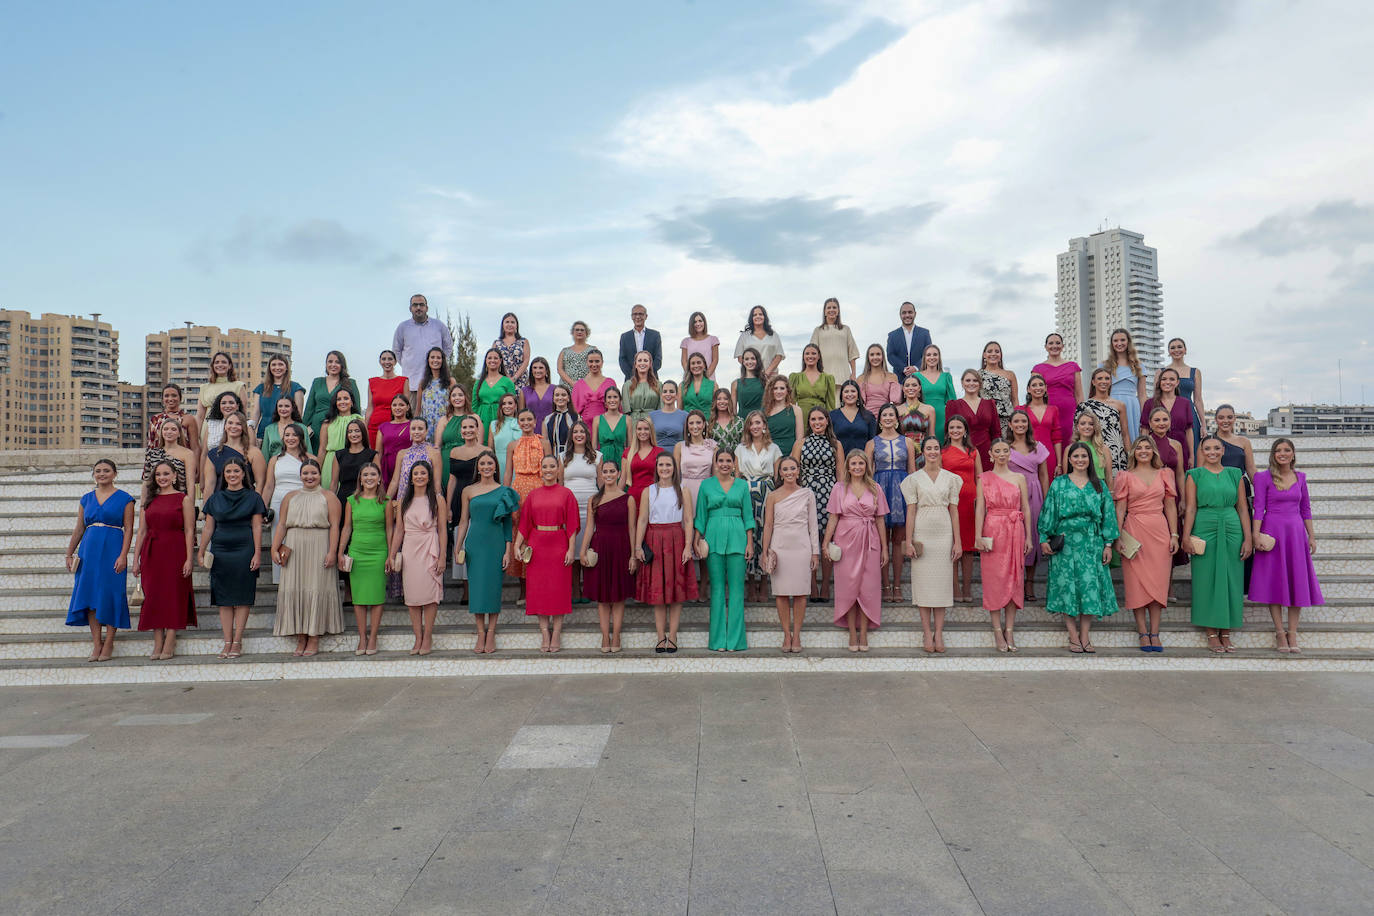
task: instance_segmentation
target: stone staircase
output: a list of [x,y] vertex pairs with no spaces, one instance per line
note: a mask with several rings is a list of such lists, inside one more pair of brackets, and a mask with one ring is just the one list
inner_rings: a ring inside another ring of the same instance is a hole
[[[561,654],[540,654],[538,626],[515,603],[515,585],[507,585],[509,603],[501,618],[498,654],[473,656],[473,628],[457,587],[450,585],[439,614],[433,654],[422,659],[407,654],[413,640],[405,607],[387,606],[377,656],[357,657],[352,608],[344,606],[350,632],[321,640],[319,656],[293,659],[294,640],[271,635],[277,590],[264,570],[240,660],[217,659],[222,642],[217,609],[208,605],[208,572],[194,572],[200,627],[182,632],[174,660],[150,663],[151,634],[121,631],[112,661],[88,664],[89,631],[63,625],[72,581],[61,562],[80,496],[90,488],[89,467],[97,454],[28,452],[0,455],[0,685],[135,683],[258,679],[548,673],[875,670],[1213,669],[1374,670],[1374,438],[1333,438],[1300,441],[1300,466],[1309,476],[1318,542],[1316,564],[1328,604],[1303,612],[1303,655],[1277,655],[1267,607],[1246,605],[1246,626],[1232,636],[1239,652],[1224,657],[1208,654],[1201,632],[1188,623],[1189,574],[1185,566],[1174,574],[1179,603],[1166,610],[1162,629],[1165,654],[1138,652],[1132,615],[1124,610],[1094,628],[1095,657],[1067,654],[1063,626],[1037,601],[1017,615],[1018,655],[995,653],[986,613],[977,605],[957,605],[947,616],[945,655],[925,655],[917,610],[906,601],[884,605],[883,627],[870,633],[871,652],[859,656],[847,652],[847,632],[831,623],[831,605],[808,606],[805,654],[783,656],[772,602],[745,606],[751,649],[743,653],[713,653],[706,650],[708,609],[703,602],[684,607],[678,654],[657,656],[651,609],[631,604],[627,609],[622,654],[602,655],[594,605],[576,605],[565,627]],[[118,484],[136,494],[141,451],[111,454],[121,468]],[[1037,592],[1043,596],[1045,564],[1038,566]],[[1256,454],[1267,455],[1268,441],[1255,440]]]

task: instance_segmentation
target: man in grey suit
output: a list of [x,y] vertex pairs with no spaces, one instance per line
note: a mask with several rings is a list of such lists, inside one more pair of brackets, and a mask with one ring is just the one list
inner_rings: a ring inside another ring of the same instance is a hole
[[621,335],[619,343],[619,365],[623,378],[627,380],[632,377],[634,359],[638,352],[646,351],[651,355],[654,372],[658,372],[662,363],[662,350],[661,337],[658,331],[646,327],[647,309],[641,304],[635,304],[632,309],[631,315],[634,327]]

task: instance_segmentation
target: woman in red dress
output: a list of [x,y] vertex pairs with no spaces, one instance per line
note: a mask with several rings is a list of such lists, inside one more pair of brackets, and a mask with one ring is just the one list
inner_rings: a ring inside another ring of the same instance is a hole
[[956,603],[971,603],[972,570],[974,547],[974,524],[977,490],[976,482],[983,470],[982,458],[969,442],[967,421],[957,414],[946,417],[947,437],[941,460],[942,467],[960,477],[962,482],[958,503],[959,525],[962,554],[955,562],[955,592],[954,599]]
[[153,630],[154,646],[149,658],[155,660],[171,659],[175,653],[177,631],[196,624],[191,575],[192,544],[195,530],[195,509],[192,497],[177,488],[177,472],[171,462],[164,459],[156,463],[148,480],[145,484],[138,538],[132,572],[143,584],[145,599],[140,611],[138,627],[140,631]]
[[[968,369],[961,376],[961,384],[965,393],[963,397],[948,402],[945,413],[947,430],[950,418],[959,417],[964,418],[968,441],[977,451],[981,459],[983,468],[991,468],[989,448],[992,440],[1001,437],[1001,422],[997,412],[996,403],[990,399],[981,396],[982,378],[978,370]],[[967,559],[971,565],[972,559],[971,553]],[[970,524],[968,531],[971,537],[972,528]]]
[[[642,418],[635,422],[631,444],[626,448],[625,459],[621,464],[622,473],[621,484],[637,502],[642,493],[654,480],[657,457],[665,451],[657,445],[655,432],[651,419]],[[616,460],[611,456],[604,456],[609,460]]]
[[[382,350],[378,360],[383,374],[368,379],[369,406],[367,414],[368,418],[368,440],[371,444],[377,440],[377,435],[383,423],[394,418],[391,411],[391,401],[397,394],[406,395],[407,377],[396,373],[396,357],[392,350]],[[387,465],[383,464],[383,472],[387,470]]]
[[1048,385],[1043,375],[1033,371],[1027,382],[1025,406],[1016,408],[1025,412],[1030,417],[1032,437],[1038,443],[1043,443],[1049,451],[1051,460],[1048,464],[1048,472],[1051,478],[1055,475],[1062,460],[1064,445],[1063,425],[1057,407],[1048,401]]
[[526,616],[538,616],[541,633],[541,652],[559,652],[563,619],[571,612],[571,567],[574,557],[575,536],[580,527],[577,501],[572,491],[559,484],[560,462],[552,456],[542,458],[540,468],[542,485],[531,492],[521,505],[514,553],[519,556],[528,544],[532,555],[525,565],[527,581]]

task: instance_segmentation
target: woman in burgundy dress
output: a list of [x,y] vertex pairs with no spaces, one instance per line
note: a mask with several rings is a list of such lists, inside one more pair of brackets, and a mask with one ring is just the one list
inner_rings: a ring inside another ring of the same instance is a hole
[[[601,487],[589,501],[581,561],[583,565],[583,594],[598,604],[598,614],[602,638],[601,653],[619,653],[625,601],[634,595],[634,579],[631,569],[631,520],[636,519],[634,498],[621,485],[619,470],[612,461],[603,461],[598,470]],[[589,550],[598,556],[595,562],[590,562]]]
[[155,660],[171,659],[175,653],[177,631],[196,624],[191,575],[192,544],[195,530],[195,510],[192,497],[176,487],[176,469],[168,460],[161,460],[153,467],[151,477],[145,484],[133,572],[142,582],[145,599],[140,611],[138,627],[140,631],[153,631],[154,645],[149,658]]
[[989,448],[992,440],[1002,436],[1001,422],[995,401],[981,396],[982,377],[979,371],[968,368],[961,376],[960,382],[965,393],[962,397],[948,402],[945,410],[946,426],[952,417],[960,417],[965,421],[969,442],[977,450],[984,470],[992,466]]

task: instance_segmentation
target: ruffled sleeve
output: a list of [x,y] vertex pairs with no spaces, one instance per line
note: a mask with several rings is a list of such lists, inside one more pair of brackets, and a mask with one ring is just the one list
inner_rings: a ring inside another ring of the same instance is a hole
[[520,500],[518,492],[508,486],[499,486],[496,491],[496,498],[492,513],[493,521],[504,523],[509,535],[510,519],[519,510]]
[[1170,468],[1166,467],[1160,470],[1160,473],[1166,498],[1172,499],[1176,499],[1178,495],[1178,488],[1175,480],[1174,471]]

